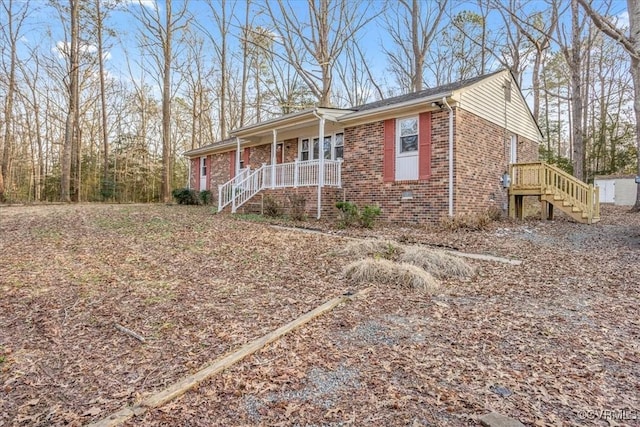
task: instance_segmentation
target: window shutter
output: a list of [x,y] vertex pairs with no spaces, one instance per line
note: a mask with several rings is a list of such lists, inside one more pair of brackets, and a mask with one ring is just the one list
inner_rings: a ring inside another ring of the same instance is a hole
[[200,158],[199,157],[191,159],[192,165],[192,175],[194,178],[194,182],[195,180],[193,187],[196,191],[200,191],[200,178],[201,174],[200,165]]
[[383,170],[383,177],[385,182],[391,182],[395,180],[395,119],[389,119],[384,121],[384,147]]
[[419,157],[419,179],[424,180],[429,179],[431,174],[431,119],[431,112],[427,112],[419,114],[419,149],[418,153]]
[[235,172],[236,162],[236,154],[235,156],[236,151],[234,150],[229,153],[230,171],[230,179],[235,177],[236,171]]
[[243,155],[244,167],[247,168],[250,166],[250,147],[245,147],[244,150]]

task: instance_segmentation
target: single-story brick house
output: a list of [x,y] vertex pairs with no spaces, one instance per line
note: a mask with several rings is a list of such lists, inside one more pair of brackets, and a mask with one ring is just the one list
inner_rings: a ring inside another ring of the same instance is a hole
[[230,205],[232,212],[257,194],[268,194],[284,202],[289,192],[305,195],[310,215],[337,215],[335,203],[341,199],[358,204],[381,206],[383,220],[403,222],[423,223],[462,213],[480,213],[491,207],[507,210],[508,196],[501,179],[511,163],[536,161],[542,135],[512,74],[505,70],[470,79],[374,102],[349,109],[315,108],[294,113],[234,130],[231,138],[185,152],[190,161],[190,188],[211,191],[221,210]]

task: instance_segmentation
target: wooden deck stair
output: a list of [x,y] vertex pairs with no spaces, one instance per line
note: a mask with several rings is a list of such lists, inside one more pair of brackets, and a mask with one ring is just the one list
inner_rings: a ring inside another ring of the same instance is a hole
[[542,162],[534,162],[530,163],[520,163],[510,165],[511,184],[509,188],[510,201],[509,206],[509,215],[513,218],[522,218],[523,196],[538,196],[541,202],[543,219],[552,219],[554,206],[559,209],[578,222],[588,224],[598,222],[600,218],[599,189],[585,183],[556,167]]

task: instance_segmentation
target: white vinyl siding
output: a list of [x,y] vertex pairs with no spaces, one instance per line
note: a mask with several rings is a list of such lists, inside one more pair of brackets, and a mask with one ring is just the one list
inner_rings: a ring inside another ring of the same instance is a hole
[[[459,101],[460,107],[488,121],[504,127],[506,122],[506,129],[512,133],[523,136],[535,142],[539,142],[541,138],[540,132],[532,117],[529,109],[516,84],[512,82],[510,74],[505,71],[469,87],[460,90],[455,98]],[[510,101],[505,101],[505,91],[504,86],[508,85],[511,80]]]

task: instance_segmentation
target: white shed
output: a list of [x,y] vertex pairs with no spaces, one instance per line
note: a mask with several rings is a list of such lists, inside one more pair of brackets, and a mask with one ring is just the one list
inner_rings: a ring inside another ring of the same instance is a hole
[[631,206],[635,204],[637,187],[634,175],[611,175],[607,176],[596,176],[594,180],[594,186],[599,187],[600,203],[610,203],[621,206]]

